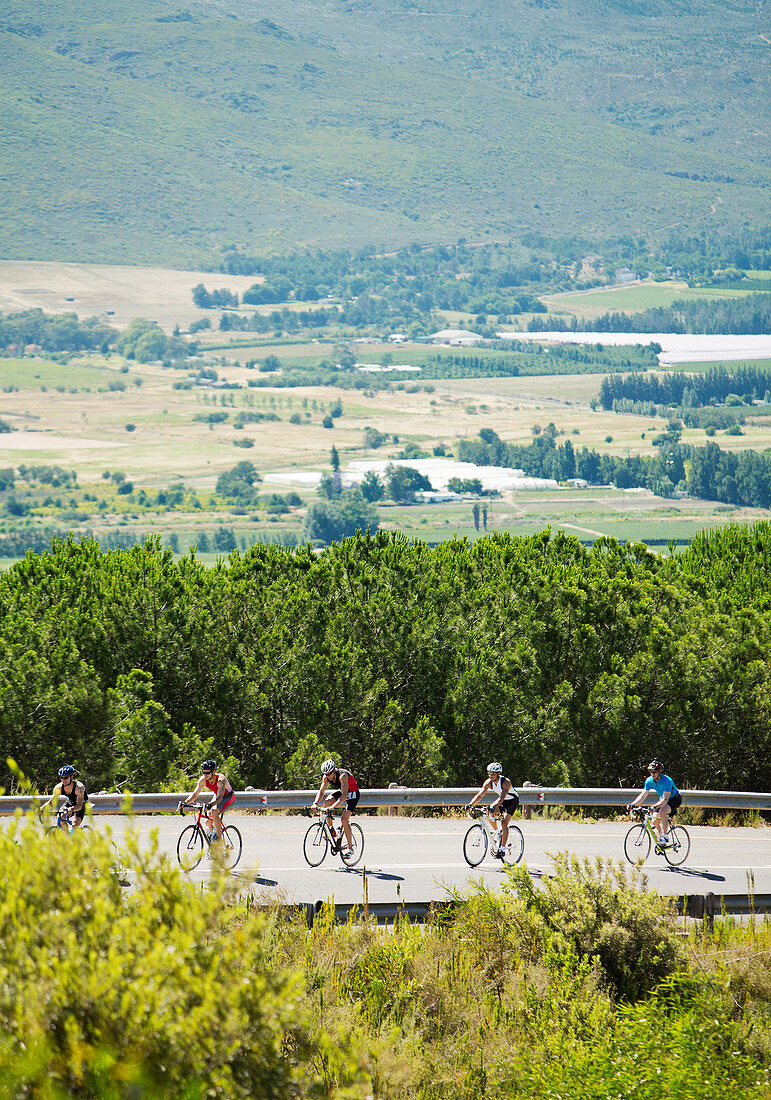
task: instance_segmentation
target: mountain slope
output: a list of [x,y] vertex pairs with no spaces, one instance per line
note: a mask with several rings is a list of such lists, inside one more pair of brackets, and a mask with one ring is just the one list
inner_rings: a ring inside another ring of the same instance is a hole
[[0,22],[0,89],[5,121],[0,134],[0,192],[6,214],[0,227],[0,247],[9,257],[215,263],[222,244],[239,243],[253,251],[481,236],[515,237],[533,228],[551,234],[655,233],[676,226],[759,224],[769,218],[768,45],[760,11],[725,0],[672,0],[488,0],[478,12],[469,0],[420,5],[409,0],[324,0],[174,4],[164,0],[103,1],[94,19],[74,0],[50,0],[34,18],[22,0],[7,0]]

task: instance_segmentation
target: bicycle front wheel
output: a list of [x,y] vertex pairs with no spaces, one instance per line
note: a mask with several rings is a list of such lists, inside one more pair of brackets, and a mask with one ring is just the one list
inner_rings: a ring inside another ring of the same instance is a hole
[[471,826],[466,833],[463,844],[463,852],[466,862],[472,867],[478,866],[484,859],[488,849],[488,839],[487,832],[482,824],[477,823]]
[[191,824],[182,831],[178,840],[177,853],[179,864],[186,872],[195,868],[203,857],[204,840],[201,832],[197,825]]
[[364,837],[363,830],[356,822],[350,823],[351,836],[353,844],[351,849],[347,851],[341,851],[341,858],[347,866],[352,867],[356,865],[362,857],[364,848]]
[[669,833],[670,845],[663,849],[663,853],[667,862],[673,866],[679,866],[684,863],[688,856],[690,849],[690,838],[686,829],[682,826],[675,826],[671,828]]
[[643,862],[648,856],[650,852],[651,842],[650,836],[644,825],[640,824],[636,824],[629,829],[624,842],[624,849],[627,860],[632,863]]
[[329,845],[328,837],[321,821],[311,824],[305,835],[303,846],[303,851],[306,862],[312,867],[317,867],[322,863],[326,856]]
[[514,825],[510,825],[509,828],[507,843],[504,849],[503,862],[508,865],[516,865],[522,859],[524,852],[524,837],[520,829]]
[[236,826],[223,826],[224,840],[224,864],[227,869],[234,869],[240,860],[242,852],[242,838],[240,832]]

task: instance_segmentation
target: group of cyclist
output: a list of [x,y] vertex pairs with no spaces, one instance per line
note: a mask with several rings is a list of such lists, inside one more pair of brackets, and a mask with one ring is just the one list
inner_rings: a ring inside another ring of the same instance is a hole
[[[354,847],[349,821],[360,799],[359,785],[351,771],[328,759],[321,766],[322,782],[310,808],[323,810],[331,820],[333,809],[342,807],[341,820],[342,831],[338,839],[339,848],[344,855]],[[652,824],[658,835],[658,845],[663,848],[669,846],[669,828],[671,819],[682,802],[682,797],[672,778],[664,773],[664,764],[655,758],[647,767],[648,774],[641,792],[627,808],[629,813],[642,804],[651,792],[655,792],[657,800],[651,808]],[[521,803],[510,779],[504,776],[502,764],[494,760],[487,767],[487,778],[466,807],[468,811],[479,803],[486,794],[491,793],[496,797],[488,809],[490,813],[499,815],[501,820],[500,845],[494,856],[503,860],[512,815]],[[201,766],[201,774],[195,789],[177,804],[181,813],[207,790],[212,794],[207,807],[216,839],[221,840],[223,835],[222,814],[235,803],[235,791],[225,774],[217,771],[215,759],[206,759]],[[72,828],[81,827],[89,799],[85,784],[76,778],[74,765],[66,764],[58,770],[59,779],[49,800],[41,806],[41,811],[57,805],[60,795],[68,799],[65,814]]]

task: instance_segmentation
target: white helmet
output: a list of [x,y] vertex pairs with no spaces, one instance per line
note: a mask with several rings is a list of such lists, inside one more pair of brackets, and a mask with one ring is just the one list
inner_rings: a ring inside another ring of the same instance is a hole
[[487,767],[487,772],[491,774],[493,773],[498,774],[502,774],[503,769],[501,763],[497,762],[490,762]]
[[326,775],[337,770],[335,762],[331,759],[328,759],[322,763],[321,768],[321,774]]

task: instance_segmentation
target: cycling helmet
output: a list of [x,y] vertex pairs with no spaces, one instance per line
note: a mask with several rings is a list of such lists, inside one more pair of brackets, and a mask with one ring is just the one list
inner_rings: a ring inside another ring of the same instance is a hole
[[212,759],[208,759],[203,761],[201,765],[201,772],[216,771],[216,761]]
[[64,778],[73,776],[75,772],[75,768],[72,765],[68,764],[63,766],[58,770],[58,774],[60,778]]
[[498,774],[502,774],[503,769],[501,763],[497,762],[490,762],[487,767],[487,772],[491,774],[493,773]]
[[322,763],[321,768],[321,774],[326,775],[337,770],[335,762],[331,759],[328,759]]
[[655,759],[648,764],[647,769],[651,773],[655,771],[663,772],[664,767],[663,763],[659,760]]

